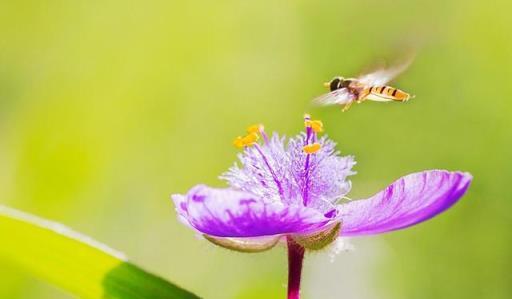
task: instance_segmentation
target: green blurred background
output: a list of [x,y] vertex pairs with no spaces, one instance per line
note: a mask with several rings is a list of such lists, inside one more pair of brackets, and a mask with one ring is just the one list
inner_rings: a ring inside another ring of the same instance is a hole
[[[292,135],[302,129],[302,114],[306,111],[323,120],[329,135],[338,142],[341,153],[356,155],[358,176],[353,177],[352,197],[369,196],[403,174],[426,169],[439,168],[469,170],[475,177],[468,194],[455,208],[433,220],[410,229],[381,236],[352,239],[357,250],[341,254],[331,263],[327,251],[307,256],[303,287],[303,298],[512,298],[512,260],[511,171],[512,18],[510,0],[484,1],[442,0],[408,1],[111,1],[0,1],[0,203],[61,222],[127,253],[138,264],[206,298],[285,298],[286,257],[283,248],[253,255],[228,252],[201,240],[177,221],[168,195],[185,191],[198,182],[222,186],[217,177],[234,162],[237,151],[231,144],[233,137],[242,133],[247,125],[260,121],[269,129]],[[337,107],[312,108],[309,99],[324,92],[321,83],[338,74],[352,76],[379,59],[387,59],[407,44],[420,47],[415,63],[394,85],[417,95],[415,99],[405,104],[363,103],[342,114]],[[0,298],[73,298],[24,272],[8,261],[0,261]]]

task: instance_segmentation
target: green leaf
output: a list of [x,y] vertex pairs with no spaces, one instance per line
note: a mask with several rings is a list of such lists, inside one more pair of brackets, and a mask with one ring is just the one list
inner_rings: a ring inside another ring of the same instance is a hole
[[0,205],[0,237],[2,241],[0,247],[0,257],[15,263],[44,280],[83,298],[97,299],[102,298],[114,299],[134,298],[141,299],[146,298],[157,299],[200,298],[195,295],[178,287],[173,284],[143,270],[127,261],[124,255],[86,236],[76,232],[61,224],[45,220],[35,216],[10,208]]

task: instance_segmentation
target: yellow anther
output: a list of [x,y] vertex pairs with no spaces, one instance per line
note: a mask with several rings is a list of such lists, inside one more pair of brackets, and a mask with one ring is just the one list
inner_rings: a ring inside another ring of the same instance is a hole
[[235,138],[233,142],[233,145],[238,148],[243,148],[244,146],[244,142],[242,137],[240,136],[239,136]]
[[321,144],[317,143],[312,143],[314,144],[310,144],[303,147],[304,152],[308,154],[312,154],[318,152],[321,148]]
[[262,124],[256,124],[252,125],[247,128],[247,132],[250,134],[251,133],[260,133],[263,129],[264,128]]
[[245,144],[246,145],[253,145],[259,139],[259,135],[256,133],[249,133],[249,134],[244,137],[243,136],[243,141]]
[[323,131],[323,125],[322,121],[318,120],[305,120],[304,125],[305,123],[305,127],[311,127],[314,132],[318,133]]
[[240,148],[241,148],[254,145],[257,141],[258,141],[259,137],[257,133],[250,133],[243,137],[239,136],[234,139],[233,144],[235,147]]

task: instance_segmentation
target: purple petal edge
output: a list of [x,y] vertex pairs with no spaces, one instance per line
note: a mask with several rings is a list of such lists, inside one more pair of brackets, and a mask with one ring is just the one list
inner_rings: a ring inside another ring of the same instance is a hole
[[270,202],[259,198],[255,195],[250,193],[231,189],[220,189],[212,188],[202,185],[198,185],[190,190],[186,195],[173,195],[172,198],[181,221],[203,234],[218,237],[254,237],[298,233],[304,233],[318,230],[331,223],[335,219],[326,217],[317,210],[299,205],[287,205],[280,202]]
[[469,187],[472,177],[469,173],[459,172],[452,172],[444,170],[430,170],[407,175],[396,181],[377,194],[367,199],[353,201],[340,206],[343,236],[351,236],[377,234],[405,228],[430,219],[454,205],[464,194]]

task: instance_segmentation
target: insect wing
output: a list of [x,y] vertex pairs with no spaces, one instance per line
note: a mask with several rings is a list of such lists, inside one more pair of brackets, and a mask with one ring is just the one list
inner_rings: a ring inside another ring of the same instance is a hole
[[354,100],[355,96],[349,92],[347,88],[341,88],[325,94],[314,99],[313,102],[316,105],[322,106],[340,104],[346,104]]
[[367,86],[381,86],[386,84],[408,68],[412,62],[413,58],[411,57],[406,61],[388,68],[383,68],[367,74],[360,76],[357,80],[361,83]]

